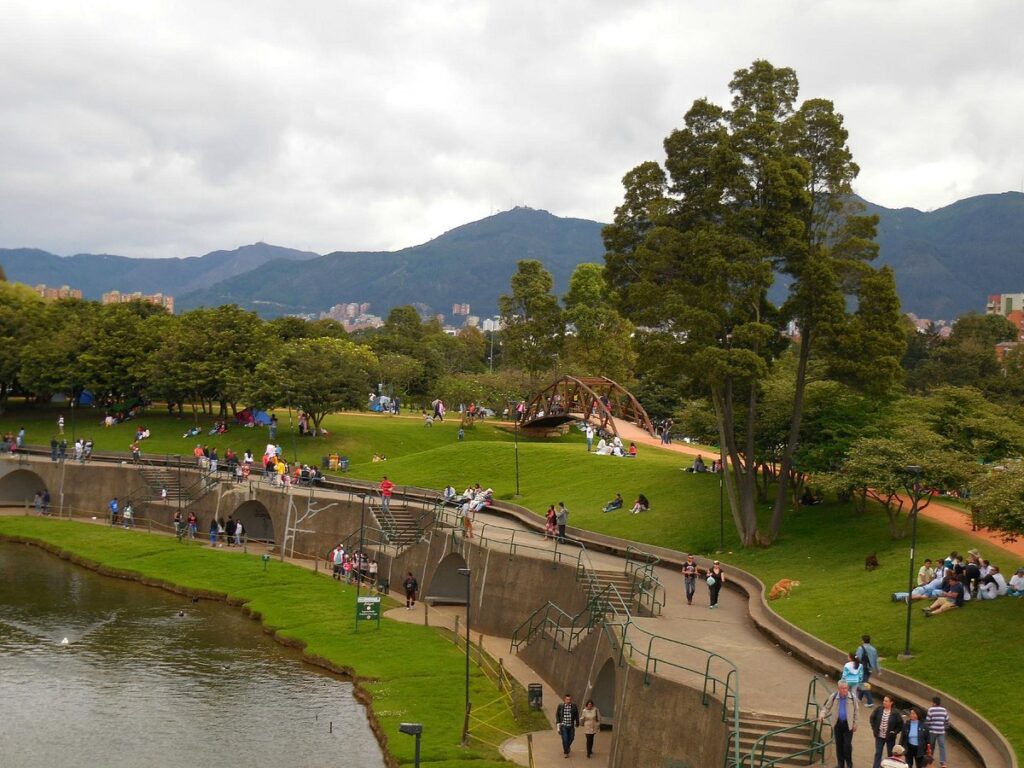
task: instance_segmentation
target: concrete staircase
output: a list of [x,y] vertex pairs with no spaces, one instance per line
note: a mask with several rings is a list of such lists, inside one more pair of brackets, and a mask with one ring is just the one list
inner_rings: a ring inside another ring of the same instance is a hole
[[419,542],[422,538],[421,518],[423,514],[423,510],[417,507],[410,507],[400,501],[393,499],[386,514],[383,509],[378,503],[371,504],[371,509],[377,521],[389,544],[396,547],[400,551]]
[[193,473],[180,474],[176,468],[156,466],[141,464],[138,470],[139,474],[150,494],[151,500],[160,500],[162,488],[167,489],[167,499],[169,503],[176,504],[180,501],[184,507],[200,498],[216,484],[213,480],[205,482],[199,481]]
[[594,581],[586,580],[584,584],[588,600],[593,599],[597,594],[609,595],[605,590],[610,584],[614,587],[621,599],[615,599],[611,606],[615,612],[623,614],[627,613],[631,614],[636,612],[637,605],[635,600],[630,600],[633,582],[633,576],[621,571],[593,570]]
[[[810,748],[815,734],[814,725],[799,718],[763,713],[740,711],[739,740],[742,759],[741,768],[758,768],[769,765],[780,768],[796,768],[822,764],[824,760],[824,751],[794,755]],[[787,729],[769,737],[762,747],[758,746],[751,763],[751,752],[759,738],[779,729]],[[732,753],[733,735],[730,731],[728,754]],[[726,764],[734,765],[731,760]]]

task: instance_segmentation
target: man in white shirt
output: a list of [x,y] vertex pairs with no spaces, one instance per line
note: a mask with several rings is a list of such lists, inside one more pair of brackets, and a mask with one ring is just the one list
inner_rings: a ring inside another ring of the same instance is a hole
[[1017,569],[1015,575],[1011,577],[1008,587],[1007,595],[1014,597],[1024,597],[1024,567]]

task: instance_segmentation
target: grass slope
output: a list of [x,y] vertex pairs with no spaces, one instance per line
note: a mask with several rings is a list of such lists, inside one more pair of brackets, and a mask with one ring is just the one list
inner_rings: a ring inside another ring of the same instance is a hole
[[[304,645],[306,654],[355,671],[360,686],[372,696],[372,710],[387,740],[387,750],[402,764],[412,764],[414,740],[400,735],[397,726],[402,721],[420,721],[424,727],[421,763],[436,768],[463,765],[468,761],[481,768],[508,765],[494,750],[475,742],[467,749],[460,747],[464,694],[464,654],[434,629],[383,619],[379,630],[363,624],[357,634],[354,630],[355,589],[292,565],[271,561],[265,573],[258,557],[179,545],[173,538],[132,533],[85,524],[26,517],[0,518],[0,535],[28,538],[46,542],[111,570],[127,572],[193,590],[222,593],[260,615],[265,626],[287,641]],[[471,694],[474,702],[491,701],[495,696],[493,683],[471,666]],[[495,718],[494,724],[504,731],[517,733],[525,729],[506,715]],[[505,738],[500,732],[481,730],[480,737],[498,743]],[[527,723],[527,731],[545,727],[544,720],[535,714]]]
[[[791,599],[772,604],[779,613],[802,628],[842,649],[855,649],[863,632],[870,633],[890,668],[910,675],[959,697],[994,722],[1010,740],[1024,763],[1024,726],[1015,715],[1016,685],[1006,662],[1017,646],[1024,600],[1007,599],[971,604],[959,611],[926,620],[915,606],[913,621],[913,661],[898,662],[895,655],[903,649],[905,608],[888,600],[891,593],[906,586],[908,541],[891,541],[883,513],[875,506],[859,517],[851,507],[833,503],[804,509],[787,517],[781,539],[769,549],[742,550],[728,511],[725,520],[725,562],[745,568],[770,585],[782,577],[802,581]],[[566,501],[572,526],[685,551],[705,553],[719,549],[719,478],[682,472],[691,459],[663,449],[643,447],[637,460],[587,455],[582,436],[576,432],[552,441],[519,440],[520,503],[540,515],[551,502]],[[397,483],[441,489],[449,481],[460,490],[470,482],[493,487],[499,498],[512,499],[515,491],[515,437],[504,428],[486,421],[467,431],[464,442],[457,441],[457,420],[425,428],[419,419],[343,413],[327,419],[331,438],[296,440],[302,461],[317,461],[333,447],[352,459],[351,475],[375,480],[385,473]],[[918,560],[977,547],[1007,574],[1019,565],[1012,553],[922,518],[918,538]],[[53,411],[8,414],[0,423],[0,432],[25,422],[31,442],[47,442],[56,419]],[[182,451],[195,444],[181,440],[182,422],[148,417],[142,420],[158,433],[148,449]],[[618,490],[629,504],[641,491],[652,500],[652,512],[634,517],[623,512],[603,514],[600,507]],[[125,450],[135,425],[120,425],[109,430],[93,430],[98,447]],[[219,447],[260,448],[266,431],[234,430],[214,441]],[[871,573],[863,569],[864,556],[875,551],[883,567]],[[284,418],[279,439],[290,454],[292,441]],[[390,458],[384,463],[370,463],[371,455],[382,452]],[[47,437],[33,439],[36,424]]]

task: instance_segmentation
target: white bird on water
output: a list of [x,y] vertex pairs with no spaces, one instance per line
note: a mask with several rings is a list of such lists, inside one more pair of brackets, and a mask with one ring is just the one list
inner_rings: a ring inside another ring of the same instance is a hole
[[69,641],[67,637],[64,637],[61,641],[60,645],[68,645],[69,643]]

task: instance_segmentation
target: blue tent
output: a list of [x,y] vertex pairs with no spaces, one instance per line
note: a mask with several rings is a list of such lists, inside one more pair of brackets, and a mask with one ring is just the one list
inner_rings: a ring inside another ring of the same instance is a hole
[[78,396],[78,405],[89,406],[94,405],[95,399],[92,393],[87,390],[83,390]]
[[253,418],[256,424],[264,426],[271,424],[271,419],[269,415],[264,411],[254,410],[253,414]]

